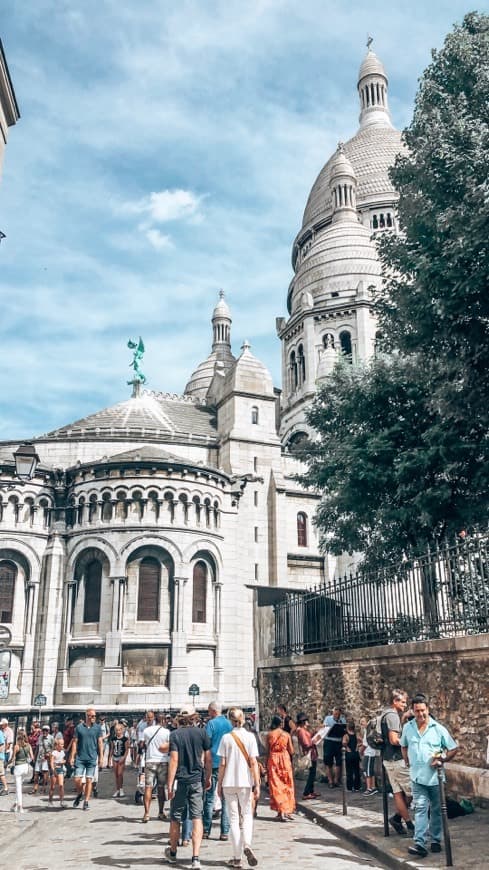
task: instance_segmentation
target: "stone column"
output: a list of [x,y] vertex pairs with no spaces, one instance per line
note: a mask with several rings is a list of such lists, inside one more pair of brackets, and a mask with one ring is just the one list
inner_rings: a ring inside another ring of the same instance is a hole
[[223,686],[223,672],[224,670],[221,659],[221,645],[220,641],[221,629],[221,606],[222,582],[218,581],[214,584],[214,633],[216,641],[214,669],[214,680],[216,689],[217,699],[222,701],[221,693]]
[[48,707],[54,705],[58,663],[59,649],[62,639],[64,567],[65,561],[65,550],[63,537],[64,523],[56,523],[48,541],[42,567],[36,631],[35,651],[36,671],[33,688],[34,694],[41,693],[46,695]]
[[27,582],[26,593],[24,630],[24,647],[22,657],[22,663],[20,679],[20,694],[19,703],[30,707],[32,700],[32,692],[34,676],[34,663],[36,631],[36,616],[38,604],[39,590],[39,581],[31,581]]
[[169,686],[173,704],[179,705],[185,702],[188,689],[187,647],[186,633],[184,629],[184,610],[185,598],[184,593],[187,577],[174,577],[174,599],[173,630],[171,636],[172,645],[171,652],[171,668],[169,674]]

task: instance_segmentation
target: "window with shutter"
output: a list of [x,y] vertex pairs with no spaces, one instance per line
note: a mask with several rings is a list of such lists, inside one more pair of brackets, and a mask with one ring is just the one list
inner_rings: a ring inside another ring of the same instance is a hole
[[17,572],[17,568],[15,564],[4,560],[0,564],[0,623],[12,623],[15,583]]
[[138,600],[137,615],[137,621],[159,621],[160,580],[161,572],[160,564],[155,558],[147,557],[141,560],[139,568]]
[[90,561],[85,570],[85,589],[84,608],[83,623],[98,623],[100,619],[101,586],[102,570],[102,564],[97,560]]
[[199,561],[194,565],[193,574],[192,616],[192,623],[204,623],[207,621],[206,614],[207,585],[207,567],[204,562]]

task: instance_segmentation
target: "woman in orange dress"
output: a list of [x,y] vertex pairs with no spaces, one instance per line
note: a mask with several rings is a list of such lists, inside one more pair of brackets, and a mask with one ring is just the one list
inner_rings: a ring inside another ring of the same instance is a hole
[[268,734],[268,756],[267,769],[270,798],[270,807],[277,812],[277,818],[281,821],[286,822],[290,820],[295,809],[295,798],[293,772],[291,760],[294,750],[290,735],[282,729],[282,719],[278,716],[273,716],[271,724],[271,729]]

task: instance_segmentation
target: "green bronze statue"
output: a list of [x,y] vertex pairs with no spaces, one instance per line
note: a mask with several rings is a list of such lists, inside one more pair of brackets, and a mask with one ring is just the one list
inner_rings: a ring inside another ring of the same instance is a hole
[[133,359],[130,365],[134,370],[134,376],[132,380],[128,381],[128,384],[133,384],[137,381],[142,384],[146,383],[146,378],[140,368],[140,361],[141,361],[145,351],[144,343],[140,336],[138,344],[129,339],[127,346],[134,351],[133,355]]

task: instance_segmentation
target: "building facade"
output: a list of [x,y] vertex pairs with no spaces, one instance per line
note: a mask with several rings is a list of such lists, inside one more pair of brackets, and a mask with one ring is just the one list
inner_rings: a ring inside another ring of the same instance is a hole
[[8,128],[16,124],[20,117],[19,110],[7,63],[6,58],[1,40],[0,41],[0,178],[2,172],[4,153],[8,137]]
[[245,342],[237,359],[232,352],[230,311],[222,292],[212,315],[211,353],[192,374],[182,396],[143,389],[136,376],[131,398],[34,440],[40,462],[33,480],[21,487],[14,478],[12,454],[19,442],[0,444],[0,622],[11,629],[13,661],[9,700],[0,703],[12,710],[29,709],[37,692],[46,695],[48,707],[62,710],[94,702],[105,709],[141,709],[149,705],[173,708],[188,702],[189,685],[200,686],[199,707],[217,697],[223,704],[254,705],[253,587],[310,587],[336,568],[320,554],[312,520],[317,499],[293,480],[300,467],[293,449],[310,434],[305,419],[306,408],[342,353],[348,364],[358,365],[373,355],[376,325],[371,308],[372,289],[381,279],[374,241],[377,232],[396,231],[395,196],[387,172],[401,146],[399,133],[391,125],[387,100],[387,76],[378,58],[369,50],[359,73],[360,129],[325,164],[311,190],[302,226],[293,244],[294,275],[288,292],[288,317],[277,320],[283,363],[282,391],[275,389],[270,374]]

